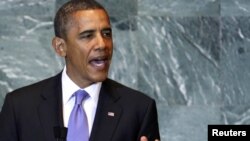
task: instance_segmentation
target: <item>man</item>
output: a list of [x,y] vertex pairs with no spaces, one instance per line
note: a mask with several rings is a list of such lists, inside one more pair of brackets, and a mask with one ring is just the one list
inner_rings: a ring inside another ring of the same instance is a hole
[[[51,42],[57,54],[65,58],[66,65],[61,73],[55,76],[29,86],[24,87],[7,94],[0,116],[0,141],[52,141],[61,139],[54,132],[55,127],[68,127],[68,134],[74,134],[71,124],[71,112],[73,112],[75,100],[77,100],[76,91],[85,91],[89,97],[80,104],[87,119],[87,127],[83,129],[87,131],[87,140],[94,141],[145,141],[149,140],[160,139],[157,117],[157,113],[155,101],[147,96],[139,92],[126,87],[114,81],[107,78],[113,50],[112,32],[109,17],[105,9],[98,3],[92,0],[75,0],[65,3],[58,11],[54,19],[55,36]],[[67,140],[76,141],[82,134],[82,129],[79,134],[73,136],[77,139],[72,139],[67,135]]]

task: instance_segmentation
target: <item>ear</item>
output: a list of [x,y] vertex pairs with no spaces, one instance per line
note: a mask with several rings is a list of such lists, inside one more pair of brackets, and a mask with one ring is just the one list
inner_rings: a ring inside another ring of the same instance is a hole
[[64,57],[66,56],[67,47],[66,46],[64,39],[58,37],[54,37],[52,40],[52,45],[55,51],[59,56]]

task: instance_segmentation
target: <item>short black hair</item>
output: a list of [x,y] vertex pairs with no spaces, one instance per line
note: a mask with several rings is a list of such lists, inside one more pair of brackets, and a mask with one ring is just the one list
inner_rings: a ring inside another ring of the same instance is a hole
[[80,10],[100,9],[104,10],[107,14],[107,12],[103,6],[101,4],[94,0],[70,0],[70,1],[62,5],[57,12],[54,19],[54,28],[55,36],[62,38],[66,38],[67,27],[69,23],[71,18],[72,18],[72,14]]

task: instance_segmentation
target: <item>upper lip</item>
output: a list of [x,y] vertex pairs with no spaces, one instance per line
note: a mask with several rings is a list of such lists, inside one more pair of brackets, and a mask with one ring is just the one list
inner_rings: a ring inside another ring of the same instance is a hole
[[109,55],[100,55],[92,57],[89,59],[89,62],[96,60],[101,61],[102,60],[107,61],[105,60],[110,60],[110,59]]

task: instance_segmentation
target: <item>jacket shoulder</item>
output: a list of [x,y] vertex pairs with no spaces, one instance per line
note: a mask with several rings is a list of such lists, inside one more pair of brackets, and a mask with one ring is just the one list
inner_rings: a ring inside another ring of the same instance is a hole
[[108,88],[109,87],[113,89],[114,89],[115,93],[123,97],[130,99],[134,99],[136,101],[144,101],[151,102],[155,100],[146,94],[140,91],[129,87],[116,81],[111,79],[107,79],[104,83],[105,86],[106,84]]
[[10,92],[6,95],[13,95],[17,96],[18,94],[18,96],[27,95],[41,92],[46,86],[50,85],[54,85],[55,82],[60,82],[60,76],[62,75],[58,74],[57,75],[40,81],[34,83],[26,86],[21,87],[16,89],[11,92]]

